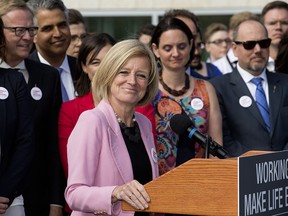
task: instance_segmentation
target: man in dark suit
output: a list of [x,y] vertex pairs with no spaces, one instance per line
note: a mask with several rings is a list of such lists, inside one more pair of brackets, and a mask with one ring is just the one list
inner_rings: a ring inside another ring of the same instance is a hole
[[[5,58],[2,57],[0,67],[5,68],[17,68],[23,74],[25,79],[28,84],[29,104],[30,109],[33,114],[36,150],[32,168],[27,173],[29,177],[28,181],[28,187],[22,194],[24,198],[25,214],[27,216],[41,215],[46,216],[50,215],[57,216],[61,216],[63,211],[62,207],[64,203],[65,176],[61,165],[58,147],[58,131],[57,124],[60,107],[62,103],[61,96],[60,77],[57,70],[47,65],[28,59],[27,58],[33,45],[33,39],[38,30],[33,21],[33,12],[27,7],[26,3],[20,0],[0,0],[0,13],[5,26],[4,33],[6,42],[5,49]],[[15,203],[16,206],[23,206],[23,201],[22,197],[18,197],[18,199]],[[12,213],[8,215],[25,215],[16,213]]]
[[36,49],[30,56],[29,58],[52,66],[56,68],[61,71],[60,73],[62,88],[62,98],[64,102],[75,98],[74,81],[79,77],[76,73],[76,58],[66,55],[66,52],[70,44],[71,36],[67,17],[68,11],[64,4],[61,0],[31,0],[26,4],[34,11],[36,23],[39,29],[37,33],[34,38],[34,41]]
[[[33,127],[32,114],[28,102],[28,91],[27,86],[22,75],[15,70],[11,69],[6,69],[0,68],[0,123],[0,150],[1,148],[0,157],[0,215],[5,212],[9,202],[12,203],[15,198],[22,194],[25,189],[26,183],[27,173],[30,168],[34,153],[34,144]],[[23,212],[23,206],[15,206],[13,209],[13,213],[9,214],[10,208],[9,208],[5,215],[14,215]],[[5,197],[7,202],[3,202]]]
[[[288,79],[287,75],[268,72],[266,66],[269,55],[269,46],[271,41],[268,37],[267,31],[264,25],[258,21],[252,20],[248,20],[239,24],[234,33],[232,48],[236,57],[238,57],[238,63],[233,72],[210,80],[216,90],[222,114],[223,122],[223,134],[224,148],[233,156],[238,156],[250,150],[260,150],[275,151],[287,149],[288,137]],[[253,78],[260,78],[262,85],[262,90],[254,84]],[[266,112],[262,116],[261,112],[264,107]],[[259,100],[260,94],[262,92],[262,96]]]

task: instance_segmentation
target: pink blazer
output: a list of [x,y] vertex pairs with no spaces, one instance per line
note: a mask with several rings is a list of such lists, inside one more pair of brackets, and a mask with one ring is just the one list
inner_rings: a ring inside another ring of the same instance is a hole
[[[85,216],[97,214],[119,215],[124,216],[133,215],[135,212],[126,212],[121,210],[121,202],[111,204],[111,195],[113,190],[117,185],[121,185],[133,180],[133,172],[129,154],[125,145],[119,125],[112,108],[108,102],[102,100],[96,108],[86,111],[81,114],[77,123],[68,140],[68,180],[67,187],[65,191],[65,197],[68,204],[73,211],[71,216]],[[135,116],[140,128],[142,138],[151,163],[153,179],[159,176],[158,171],[157,157],[155,149],[151,125],[146,117],[136,111]]]
[[[72,131],[76,124],[81,113],[87,110],[95,108],[93,100],[91,92],[84,96],[75,98],[75,99],[66,102],[62,104],[59,114],[58,125],[58,135],[59,151],[62,164],[66,178],[67,178],[68,174],[67,151],[67,145],[68,139]],[[154,137],[154,143],[156,143],[156,129],[154,115],[154,109],[151,103],[146,104],[148,105],[137,107],[135,111],[141,113],[147,117],[150,121],[152,125],[152,130]]]

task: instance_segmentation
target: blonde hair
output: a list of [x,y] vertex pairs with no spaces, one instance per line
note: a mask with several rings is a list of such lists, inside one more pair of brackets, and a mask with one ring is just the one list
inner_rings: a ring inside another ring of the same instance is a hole
[[105,56],[101,63],[97,72],[94,76],[92,82],[92,90],[93,98],[95,106],[103,99],[108,99],[109,94],[111,85],[117,75],[122,67],[126,64],[128,60],[134,57],[144,56],[149,58],[150,66],[150,72],[148,80],[148,84],[146,92],[143,98],[138,102],[137,106],[142,106],[153,100],[158,90],[158,74],[157,67],[154,55],[150,49],[147,45],[143,44],[137,39],[128,39],[117,43],[111,48]]
[[25,10],[29,11],[32,15],[33,17],[34,15],[33,11],[29,8],[23,0],[1,0],[0,3],[0,15],[1,17],[11,11],[19,9]]

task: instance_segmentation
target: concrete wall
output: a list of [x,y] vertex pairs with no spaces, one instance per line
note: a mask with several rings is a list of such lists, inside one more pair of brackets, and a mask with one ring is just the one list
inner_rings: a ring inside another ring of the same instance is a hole
[[140,13],[144,13],[146,12],[150,14],[164,11],[171,8],[184,8],[190,10],[199,15],[228,14],[239,12],[244,10],[248,10],[252,12],[259,13],[264,5],[272,0],[63,0],[65,4],[68,8],[75,8],[81,11],[85,15],[92,16],[98,13],[107,13],[109,14],[114,12],[117,13],[133,13],[131,14]]

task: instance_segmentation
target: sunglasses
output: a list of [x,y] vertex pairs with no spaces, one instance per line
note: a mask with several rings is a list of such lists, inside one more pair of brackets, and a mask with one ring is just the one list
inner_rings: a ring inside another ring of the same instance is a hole
[[257,44],[259,44],[260,47],[264,49],[264,48],[268,48],[269,47],[271,43],[271,39],[270,38],[266,38],[268,39],[265,39],[257,41],[242,41],[244,42],[238,41],[234,41],[235,44],[239,45],[243,45],[244,49],[249,50],[253,49],[256,45]]

